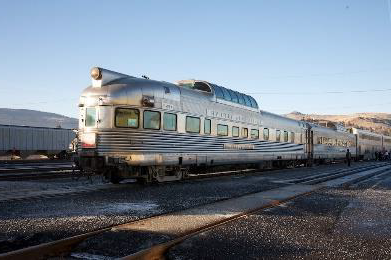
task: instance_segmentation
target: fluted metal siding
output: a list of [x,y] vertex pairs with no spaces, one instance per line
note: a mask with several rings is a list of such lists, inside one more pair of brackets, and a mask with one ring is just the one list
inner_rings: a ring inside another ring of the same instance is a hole
[[[221,137],[202,135],[184,134],[176,132],[166,132],[146,130],[128,129],[115,129],[115,131],[111,130],[99,131],[97,134],[97,146],[96,150],[100,156],[120,156],[132,157],[131,165],[178,164],[178,157],[183,157],[183,164],[194,164],[200,161],[204,161],[209,163],[213,160],[215,164],[243,163],[264,160],[276,159],[278,155],[290,159],[295,158],[299,159],[304,158],[304,145],[300,144],[271,142],[258,140],[226,137]],[[224,144],[250,144],[254,146],[254,149],[243,150],[229,149],[224,149]]]
[[56,153],[69,148],[69,145],[75,136],[75,133],[70,129],[47,128],[39,127],[18,126],[6,125],[0,125],[0,153],[15,150],[13,149],[23,152],[33,153],[33,152],[41,150],[44,151],[52,151]]

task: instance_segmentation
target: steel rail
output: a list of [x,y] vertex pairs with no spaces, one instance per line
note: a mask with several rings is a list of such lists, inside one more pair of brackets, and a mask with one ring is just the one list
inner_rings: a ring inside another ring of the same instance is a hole
[[365,166],[362,168],[360,168],[346,169],[340,172],[337,172],[329,175],[319,176],[317,178],[313,178],[308,180],[304,180],[297,183],[304,184],[309,184],[311,185],[316,184],[330,180],[341,177],[354,174],[360,172],[377,168],[387,165],[385,164],[379,164],[377,165],[373,165]]
[[53,159],[55,160],[48,159],[44,159],[26,160],[21,160],[18,159],[14,160],[0,160],[0,166],[6,165],[21,164],[42,164],[40,163],[49,164],[67,163],[71,163],[71,161],[69,160]]
[[128,260],[161,260],[165,259],[165,255],[168,250],[175,246],[196,235],[210,230],[247,216],[269,208],[271,208],[290,201],[294,199],[306,196],[321,190],[326,189],[326,187],[320,187],[308,192],[306,192],[296,196],[292,196],[285,199],[279,200],[275,200],[267,205],[252,209],[241,213],[229,218],[219,221],[210,224],[200,228],[192,230],[176,238],[164,243],[158,244],[135,253],[121,258],[119,259]]
[[15,173],[22,173],[38,171],[41,172],[53,171],[62,170],[69,170],[74,168],[74,166],[70,165],[69,166],[65,166],[49,167],[45,167],[29,166],[25,166],[25,168],[0,168],[0,177],[2,174]]
[[77,177],[89,176],[86,174],[80,174],[80,170],[62,170],[58,171],[53,171],[37,172],[18,174],[14,174],[0,175],[0,181],[22,181],[29,180],[48,179],[63,178],[72,177],[76,177],[75,173],[76,175],[77,173]]

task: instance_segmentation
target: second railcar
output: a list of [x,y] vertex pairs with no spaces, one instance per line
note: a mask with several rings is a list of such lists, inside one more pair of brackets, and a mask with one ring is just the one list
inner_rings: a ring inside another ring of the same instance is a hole
[[383,150],[383,139],[382,135],[375,133],[355,128],[351,128],[351,132],[356,135],[356,140],[357,138],[356,145],[356,157],[359,159],[366,160],[370,160],[375,159],[375,153],[378,152],[382,152]]

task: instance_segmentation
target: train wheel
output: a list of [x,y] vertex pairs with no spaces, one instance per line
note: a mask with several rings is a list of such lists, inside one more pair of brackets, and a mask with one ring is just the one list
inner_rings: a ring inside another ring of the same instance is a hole
[[118,170],[116,169],[111,169],[105,174],[107,179],[109,179],[110,182],[114,184],[119,184],[122,179],[118,174]]
[[119,184],[121,180],[121,178],[115,174],[112,174],[110,177],[110,182],[114,184]]

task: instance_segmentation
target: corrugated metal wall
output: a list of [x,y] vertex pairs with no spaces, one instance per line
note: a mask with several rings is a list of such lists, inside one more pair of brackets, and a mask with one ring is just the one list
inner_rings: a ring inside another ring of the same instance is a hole
[[75,137],[75,133],[70,129],[44,128],[34,127],[14,126],[0,125],[0,151],[7,151],[14,150],[23,151],[55,151],[68,150],[69,145]]

